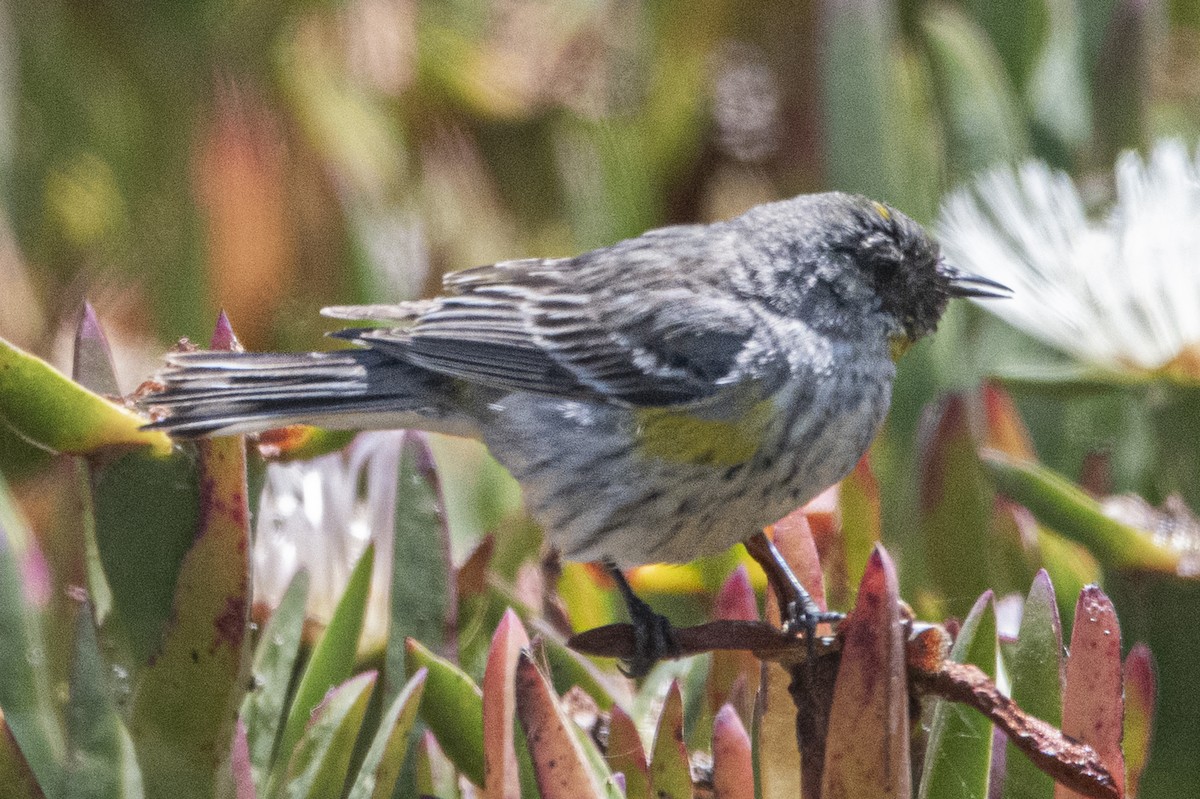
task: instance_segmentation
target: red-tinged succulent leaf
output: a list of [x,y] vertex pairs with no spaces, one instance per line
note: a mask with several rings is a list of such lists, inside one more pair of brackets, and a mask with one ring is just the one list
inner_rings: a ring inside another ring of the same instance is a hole
[[[855,468],[839,485],[839,500],[841,523],[841,535],[837,538],[841,542],[842,562],[837,580],[829,589],[835,606],[850,602],[852,589],[860,581],[871,553],[882,537],[881,497],[879,484],[871,468],[868,456],[864,455]],[[827,574],[831,569],[832,564],[826,563]]]
[[7,722],[3,710],[0,710],[0,785],[3,785],[6,795],[23,799],[44,799],[44,795]]
[[[1038,571],[1025,603],[1017,641],[1008,665],[1012,699],[1026,712],[1056,727],[1061,724],[1063,679],[1062,642],[1062,627],[1054,588],[1045,569]],[[1003,796],[1007,799],[1023,799],[1027,797],[1051,797],[1054,791],[1052,778],[1019,753],[1015,745],[1009,742],[1006,757],[1006,773]]]
[[[709,712],[714,713],[731,698],[731,692],[736,684],[741,684],[744,688],[758,684],[760,664],[752,652],[720,650],[713,653],[706,689]],[[715,602],[713,615],[715,619],[751,621],[757,621],[759,617],[756,596],[750,581],[745,565],[739,565],[729,577],[719,591]],[[748,721],[752,713],[752,697],[744,689],[741,693],[743,704],[739,709]]]
[[541,799],[577,799],[589,797],[600,799],[605,793],[582,748],[582,743],[570,726],[572,722],[567,719],[561,708],[550,684],[525,652],[518,659],[516,681],[516,706],[519,719],[524,730],[534,768]]
[[1150,752],[1152,728],[1154,724],[1156,693],[1156,679],[1151,652],[1145,644],[1137,643],[1131,649],[1125,661],[1124,674],[1125,715],[1124,722],[1124,751],[1126,770],[1126,789],[1129,796],[1138,796],[1139,782]]
[[792,514],[774,525],[773,538],[775,545],[796,576],[822,610],[827,609],[827,605],[823,575],[817,549],[807,517],[802,514]]
[[853,610],[842,625],[844,640],[842,658],[835,685],[827,742],[821,797],[909,797],[911,790],[909,750],[908,696],[903,631],[900,616],[897,575],[894,565],[882,547],[877,547],[868,561]]
[[72,378],[78,383],[94,393],[116,397],[121,395],[114,369],[110,345],[93,308],[90,303],[85,302],[76,331],[74,344],[72,368]]
[[378,674],[372,671],[355,676],[330,691],[315,710],[287,765],[286,777],[277,790],[270,792],[275,796],[318,797],[337,797],[342,794],[354,749]]
[[235,733],[231,754],[231,768],[235,794],[236,799],[256,799],[256,789],[251,764],[246,726],[239,717],[236,724]]
[[970,597],[977,597],[991,586],[990,554],[995,552],[997,543],[988,533],[993,507],[992,492],[980,467],[976,443],[969,424],[967,401],[961,394],[949,395],[927,418],[922,437],[920,457],[920,518],[929,572],[936,587],[945,599],[948,614],[963,617],[969,610]]
[[165,455],[171,451],[171,441],[163,432],[140,430],[146,421],[143,417],[88,390],[66,377],[44,361],[0,338],[0,420],[26,441],[49,451],[85,455],[110,446],[150,446],[156,454]]
[[636,726],[630,716],[618,706],[613,706],[610,712],[606,757],[612,772],[623,774],[626,786],[626,796],[630,799],[651,799],[651,791],[649,767],[645,750]]
[[762,665],[760,686],[753,727],[755,735],[753,741],[756,769],[761,785],[761,796],[766,797],[797,797],[801,795],[801,760],[797,747],[796,708],[789,694],[791,675],[779,664],[766,662]]
[[461,608],[465,602],[486,595],[488,588],[487,574],[495,548],[495,535],[489,533],[482,538],[472,552],[457,570],[455,583],[458,603]]
[[[943,700],[938,700],[933,712],[924,759],[924,769],[918,790],[920,799],[953,799],[964,796],[987,797],[991,778],[991,764],[993,745],[993,726],[989,720],[974,710]],[[989,591],[979,598],[962,624],[949,656],[953,662],[973,664],[991,679],[996,679],[998,644],[994,596]]]
[[346,799],[390,799],[404,763],[408,746],[410,733],[417,717],[428,671],[420,668],[408,681],[392,703],[384,712],[371,745],[365,755],[357,776]]
[[412,676],[420,667],[429,670],[421,706],[421,717],[433,732],[441,748],[460,771],[476,786],[485,785],[483,706],[482,691],[465,672],[449,661],[434,654],[419,642],[410,638],[405,641],[407,655],[405,661]]
[[627,707],[632,700],[631,683],[613,672],[601,669],[588,658],[568,646],[559,633],[544,619],[535,617],[525,620],[536,637],[535,648],[540,648],[543,654],[556,690],[562,694],[574,686],[580,687],[596,701],[601,710],[608,710],[617,703]]
[[374,560],[374,546],[370,544],[356,564],[330,621],[315,646],[298,684],[283,727],[269,784],[275,787],[283,777],[282,770],[286,765],[302,735],[311,715],[330,689],[346,680],[352,673],[366,609]]
[[529,647],[529,638],[516,613],[510,608],[505,613],[495,631],[488,654],[482,683],[483,717],[484,798],[489,799],[521,799],[521,785],[515,741],[515,680],[517,659],[521,651]]
[[658,799],[690,799],[693,794],[688,754],[683,735],[683,702],[678,681],[672,681],[667,691],[659,718],[649,764],[652,796]]
[[404,675],[414,672],[405,662],[405,640],[410,637],[443,654],[451,655],[456,647],[453,635],[457,613],[449,533],[442,510],[444,503],[427,439],[423,434],[409,431],[404,437],[398,470],[393,543],[390,618],[385,671],[385,701],[389,703],[402,688]]
[[[1063,706],[1062,731],[1067,735],[1092,747],[1097,753],[1116,782],[1119,795],[1124,795],[1125,764],[1121,748],[1123,729],[1123,680],[1121,654],[1120,626],[1111,601],[1097,586],[1088,586],[1080,595],[1076,608],[1066,672]],[[1060,785],[1055,790],[1055,799],[1073,799],[1079,795]]]
[[1175,574],[1179,571],[1182,553],[1160,542],[1149,532],[1126,525],[1106,515],[1097,501],[1067,479],[1036,463],[1020,460],[992,450],[985,450],[980,453],[983,465],[1001,494],[1029,509],[1039,521],[1065,536],[1086,546],[1103,565],[1114,568],[1141,569]]
[[232,743],[236,713],[244,694],[243,653],[248,624],[250,599],[249,552],[250,535],[244,438],[229,437],[198,442],[200,501],[195,540],[180,566],[171,612],[160,649],[140,673],[132,700],[130,730],[143,771],[147,794],[180,798],[211,795]]
[[997,381],[985,381],[981,391],[986,427],[984,439],[986,446],[1014,457],[1035,461],[1037,457],[1030,434],[1019,414],[1011,396]]
[[715,795],[721,799],[753,799],[755,795],[755,783],[750,738],[737,712],[732,705],[726,704],[717,712],[713,727],[712,749],[713,763],[713,786]]

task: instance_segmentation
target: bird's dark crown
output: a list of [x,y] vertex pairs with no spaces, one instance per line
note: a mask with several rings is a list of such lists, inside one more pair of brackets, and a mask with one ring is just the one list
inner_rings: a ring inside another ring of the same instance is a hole
[[860,197],[847,197],[850,214],[846,225],[832,245],[833,250],[846,254],[878,296],[881,310],[895,320],[900,329],[895,331],[914,341],[934,331],[952,296],[952,276],[944,269],[939,247],[920,225],[904,214],[881,203]]

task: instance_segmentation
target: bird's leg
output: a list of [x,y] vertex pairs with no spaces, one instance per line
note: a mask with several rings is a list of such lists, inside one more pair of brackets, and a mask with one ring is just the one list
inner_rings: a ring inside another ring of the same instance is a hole
[[841,613],[821,610],[807,590],[803,586],[774,544],[762,531],[744,543],[747,551],[763,569],[778,599],[783,619],[783,627],[786,632],[803,631],[811,649],[815,643],[816,626],[823,623],[836,623],[845,617]]
[[658,660],[679,656],[680,651],[674,636],[672,625],[666,617],[656,612],[635,594],[621,570],[613,563],[607,562],[603,565],[614,580],[624,601],[634,629],[635,641],[634,654],[623,671],[628,677],[639,678],[646,675]]

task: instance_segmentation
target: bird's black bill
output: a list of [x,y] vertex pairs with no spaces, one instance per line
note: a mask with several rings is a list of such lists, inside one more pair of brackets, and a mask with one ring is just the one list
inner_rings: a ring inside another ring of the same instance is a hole
[[964,298],[1004,299],[1013,297],[1013,291],[1005,285],[989,278],[960,271],[955,267],[942,263],[940,270],[949,280],[951,297]]

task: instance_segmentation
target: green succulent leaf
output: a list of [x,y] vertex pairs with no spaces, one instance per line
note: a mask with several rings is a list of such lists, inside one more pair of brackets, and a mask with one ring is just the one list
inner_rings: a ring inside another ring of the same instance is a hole
[[428,671],[420,668],[405,684],[400,693],[384,713],[374,738],[364,758],[358,774],[346,799],[387,799],[391,797],[405,760],[411,730],[417,717]]
[[235,730],[236,712],[246,691],[242,652],[246,640],[250,602],[249,547],[250,541],[244,439],[237,437],[199,442],[199,483],[202,487],[195,538],[180,567],[169,618],[159,647],[137,674],[129,726],[150,795],[168,795],[179,799],[208,796],[230,778],[220,770],[227,764]]
[[407,651],[406,661],[411,676],[424,667],[428,672],[421,707],[421,717],[433,732],[438,743],[457,768],[476,785],[482,787],[485,783],[482,692],[469,676],[451,662],[435,655],[418,641],[410,638],[406,641]]
[[146,419],[84,388],[60,373],[44,361],[0,338],[0,420],[26,440],[45,449],[60,453],[89,454],[105,447],[124,445],[150,446],[160,454],[170,452],[170,439],[161,432],[140,430]]
[[67,743],[66,771],[63,785],[65,799],[116,799],[139,795],[127,781],[126,764],[128,754],[125,749],[126,736],[122,733],[122,724],[114,705],[107,664],[102,660],[90,604],[80,603],[76,609],[74,649],[66,711]]
[[352,756],[372,691],[376,683],[377,673],[372,671],[355,676],[329,692],[314,711],[310,720],[288,762],[286,776],[269,796],[273,799],[288,797],[338,797],[342,794]]
[[353,569],[345,590],[328,625],[314,649],[298,685],[284,725],[269,781],[268,794],[274,794],[284,776],[283,772],[303,734],[312,714],[328,691],[348,678],[352,672],[356,657],[358,641],[361,635],[374,559],[374,546],[369,544]]
[[[947,799],[968,796],[985,798],[988,794],[992,754],[993,726],[989,720],[972,708],[945,700],[938,700],[934,710],[924,761],[924,768],[918,792],[919,799]],[[976,665],[994,680],[996,676],[998,645],[994,598],[989,590],[978,600],[964,621],[950,654],[951,661]]]
[[37,658],[44,650],[41,627],[37,615],[27,603],[14,542],[31,540],[31,532],[17,527],[23,525],[6,485],[0,480],[0,642],[0,706],[5,724],[5,736],[11,736],[39,784],[49,786],[60,784],[65,744],[56,716],[46,670]]
[[979,170],[1001,163],[1013,163],[1026,155],[1029,148],[1021,109],[1004,69],[992,44],[970,18],[954,6],[946,4],[929,4],[922,9],[920,23],[944,120],[952,171],[958,178],[964,178]]
[[288,693],[300,651],[310,579],[306,571],[299,571],[293,578],[278,605],[262,630],[261,637],[251,668],[254,687],[248,692],[241,709],[240,717],[246,727],[248,754],[254,781],[260,792],[265,791],[267,779],[271,772],[280,731],[286,717]]
[[[1007,665],[1012,689],[1012,699],[1026,712],[1055,726],[1061,725],[1063,676],[1062,645],[1062,628],[1054,588],[1046,571],[1041,569],[1036,576],[1025,603],[1017,641]],[[1007,748],[1004,795],[1008,799],[1040,797],[1048,799],[1054,795],[1054,780],[1038,769],[1009,742]]]
[[1039,521],[1074,541],[1084,544],[1103,565],[1112,568],[1142,569],[1175,574],[1179,568],[1181,553],[1159,543],[1149,532],[1130,527],[1105,515],[1098,502],[1064,477],[1037,463],[1013,458],[993,450],[984,449],[980,455],[984,467],[1000,493],[1029,509]]
[[402,687],[401,675],[413,673],[406,665],[405,639],[411,637],[437,649],[447,642],[455,612],[455,594],[448,532],[441,510],[443,502],[429,447],[424,437],[417,433],[406,433],[401,451],[396,503],[390,602],[391,611],[388,642],[386,679],[396,684],[385,683],[388,700]]

